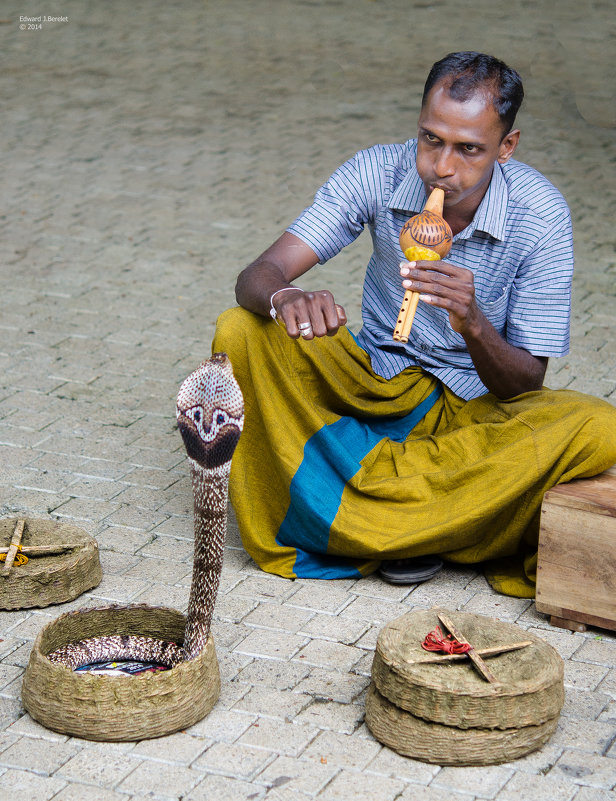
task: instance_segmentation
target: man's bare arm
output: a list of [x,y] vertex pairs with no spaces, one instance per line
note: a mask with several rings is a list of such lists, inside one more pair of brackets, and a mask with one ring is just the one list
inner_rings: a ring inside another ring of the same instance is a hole
[[500,399],[507,399],[526,392],[541,389],[548,363],[547,357],[536,356],[521,348],[516,347],[506,342],[487,319],[482,314],[484,323],[480,328],[478,335],[463,334],[468,350],[480,378],[487,388]]
[[502,399],[510,398],[522,393],[541,389],[549,359],[536,356],[521,348],[516,347],[506,342],[478,307],[475,296],[473,275],[471,271],[442,261],[434,262],[402,262],[400,270],[403,280],[403,287],[420,292],[420,299],[427,303],[448,310],[452,328],[463,337],[474,365],[480,378],[489,391]]
[[[318,257],[308,245],[291,233],[286,232],[240,274],[236,284],[236,299],[241,306],[259,315],[268,316],[270,312],[270,300],[274,294],[273,305],[278,315],[284,322],[288,335],[297,339],[301,334],[304,339],[311,339],[315,336],[333,335],[347,320],[343,308],[335,303],[333,295],[327,290],[306,293],[291,283],[318,263]],[[308,322],[312,328],[300,330]]]

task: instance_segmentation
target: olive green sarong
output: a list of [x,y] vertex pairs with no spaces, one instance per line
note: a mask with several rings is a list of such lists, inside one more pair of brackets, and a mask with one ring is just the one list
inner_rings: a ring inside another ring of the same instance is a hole
[[555,484],[600,473],[616,461],[616,408],[604,401],[572,391],[544,389],[501,402],[490,394],[465,402],[420,367],[411,367],[388,381],[372,372],[369,358],[346,328],[335,336],[307,341],[290,339],[282,326],[241,309],[232,309],[220,316],[212,350],[227,352],[245,399],[245,425],[232,463],[230,494],[245,549],[264,570],[287,577],[336,578],[366,575],[377,569],[381,560],[436,554],[456,563],[493,562],[487,575],[499,592],[532,597],[541,501],[545,492]]

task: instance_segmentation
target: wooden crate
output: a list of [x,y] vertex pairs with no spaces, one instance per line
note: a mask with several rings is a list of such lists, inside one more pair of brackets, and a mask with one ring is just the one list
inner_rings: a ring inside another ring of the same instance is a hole
[[552,624],[576,630],[584,630],[587,624],[616,631],[616,465],[598,476],[559,485],[546,493],[542,505],[538,557],[536,596],[536,609],[550,615]]

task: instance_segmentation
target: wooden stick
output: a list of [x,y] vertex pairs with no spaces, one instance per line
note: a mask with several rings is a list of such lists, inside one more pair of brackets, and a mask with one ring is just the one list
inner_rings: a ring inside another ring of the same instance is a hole
[[[483,649],[476,649],[476,653],[483,658],[499,655],[507,652],[517,650],[532,645],[532,641],[520,641],[522,642],[513,643],[509,645],[495,646]],[[405,660],[406,663],[411,664],[438,663],[452,660],[457,661],[466,659],[467,655],[465,652],[461,654],[435,654],[417,659],[409,659]]]
[[396,327],[393,334],[393,340],[405,343],[408,342],[409,335],[417,308],[419,299],[419,293],[412,290],[407,289],[402,302]]
[[[47,545],[33,546],[21,546],[21,552],[25,555],[33,555],[60,554],[84,544],[82,543],[70,543],[68,544]],[[9,548],[4,547],[0,547],[0,554],[9,552]]]
[[7,550],[7,556],[1,575],[4,576],[8,576],[13,565],[23,534],[26,520],[20,519],[16,523],[10,544]]
[[501,683],[491,671],[480,655],[478,655],[474,647],[463,636],[456,628],[453,622],[439,612],[438,617],[441,622],[459,642],[470,645],[470,650],[466,653],[482,676],[491,683],[499,686]]

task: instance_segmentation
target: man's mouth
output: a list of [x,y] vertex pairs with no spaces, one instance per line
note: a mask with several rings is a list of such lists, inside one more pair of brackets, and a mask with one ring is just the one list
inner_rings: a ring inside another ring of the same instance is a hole
[[437,188],[444,191],[446,197],[451,194],[452,194],[454,190],[446,185],[441,183],[432,183],[428,186],[430,186],[430,191],[431,191]]

